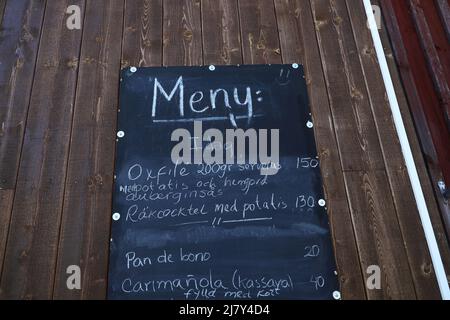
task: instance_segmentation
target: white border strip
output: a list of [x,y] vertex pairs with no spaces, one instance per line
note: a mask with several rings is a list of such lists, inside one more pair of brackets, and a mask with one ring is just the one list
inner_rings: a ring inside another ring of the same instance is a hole
[[402,118],[399,106],[387,63],[382,44],[373,12],[370,0],[363,0],[367,17],[369,22],[369,26],[374,44],[387,93],[398,137],[400,141],[402,151],[405,162],[422,224],[434,268],[441,295],[443,300],[450,300],[450,290],[442,260],[437,243],[427,207],[416,167]]

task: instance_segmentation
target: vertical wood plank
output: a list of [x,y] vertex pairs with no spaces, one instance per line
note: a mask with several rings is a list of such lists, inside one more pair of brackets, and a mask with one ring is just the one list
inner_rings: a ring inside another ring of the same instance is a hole
[[32,299],[47,299],[51,297],[53,286],[64,185],[73,108],[81,34],[80,30],[70,31],[66,26],[66,9],[69,4],[75,4],[83,8],[84,1],[74,1],[48,0],[47,4],[43,28],[31,98],[16,190],[2,276],[0,298]]
[[237,0],[202,0],[202,26],[204,63],[209,64],[224,65],[242,64],[242,57],[240,36],[239,27],[239,16]]
[[279,46],[279,41],[273,0],[256,0],[252,1],[238,0],[239,6],[240,23],[243,55],[243,61],[247,64],[271,64],[281,63],[281,52]]
[[[352,171],[344,172],[345,179],[355,226],[357,240],[360,248],[361,262],[364,271],[371,265],[379,265],[381,272],[381,290],[367,290],[368,299],[415,299],[416,296],[402,237],[399,227],[395,223],[395,209],[392,203],[392,196],[390,190],[385,187],[387,180],[386,173],[380,170],[366,172],[362,171]],[[393,216],[393,219],[386,218],[386,215]]]
[[406,89],[402,86],[407,83],[402,81],[401,76],[391,44],[387,30],[386,15],[383,10],[383,17],[382,22],[384,27],[381,30],[381,37],[385,50],[389,67],[399,102],[400,109],[414,157],[427,204],[428,205],[436,237],[439,245],[446,269],[448,278],[450,278],[450,250],[444,226],[446,225],[449,231],[450,221],[445,221],[443,226],[441,217],[439,213],[439,208],[444,214],[444,220],[446,216],[450,216],[449,206],[443,201],[436,203],[436,199],[432,182],[432,178],[436,176],[435,170],[426,163],[431,154],[427,152],[423,153],[419,138],[420,133],[416,129],[411,112],[410,105],[417,103],[419,98],[416,91],[411,91],[413,94],[409,101],[406,97]]
[[300,0],[276,0],[275,4],[283,63],[289,63],[300,62],[304,64],[312,115],[314,120],[314,128],[317,147],[321,164],[321,170],[324,183],[324,190],[326,195],[329,218],[332,232],[341,289],[343,299],[365,299],[364,280],[361,273],[359,257],[346,193],[343,174],[341,170],[340,158],[333,126],[332,116],[330,110],[324,78],[310,8],[308,3]]
[[[439,161],[436,148],[433,142],[433,134],[427,124],[427,120],[424,113],[422,105],[422,97],[415,83],[413,71],[409,62],[407,52],[401,36],[400,26],[397,21],[392,1],[381,0],[377,3],[381,5],[386,28],[389,32],[389,36],[382,31],[381,35],[384,35],[385,43],[390,42],[392,45],[393,55],[391,59],[391,73],[395,75],[396,68],[392,67],[392,63],[398,65],[399,79],[408,97],[408,102],[400,103],[400,107],[405,106],[402,110],[411,110],[402,114],[404,119],[410,118],[412,113],[415,122],[409,126],[406,122],[407,129],[411,127],[411,133],[417,129],[417,134],[420,139],[420,146],[425,158],[426,164],[431,176],[435,193],[440,194],[436,183],[443,178],[443,173],[439,166]],[[444,214],[444,218],[450,215],[450,210],[448,205],[443,201],[438,201],[440,209]],[[429,97],[436,103],[431,93]],[[450,221],[447,220],[447,229],[450,224]],[[420,153],[414,152],[414,154],[421,154]],[[424,82],[426,77],[423,76]]]
[[367,110],[361,108],[362,93],[359,89],[360,84],[355,79],[351,71],[350,61],[355,58],[354,52],[344,45],[342,41],[349,29],[343,30],[341,26],[342,18],[335,14],[328,0],[313,0],[311,2],[316,29],[327,86],[329,90],[329,95],[338,143],[341,154],[344,171],[375,169],[384,169],[384,164],[372,117]]
[[[77,87],[71,142],[64,201],[54,295],[54,299],[102,299],[106,298],[110,230],[113,174],[115,147],[115,138],[121,52],[121,40],[116,37],[122,34],[124,1],[95,0],[87,2]],[[66,286],[66,268],[70,265],[79,265],[82,273],[81,290],[68,290]]]
[[435,112],[439,107],[439,99],[434,89],[433,83],[426,65],[426,59],[421,47],[406,1],[386,1],[381,2],[392,43],[400,68],[402,79],[410,101],[411,111],[413,115],[418,133],[421,139],[421,143],[432,178],[434,187],[442,211],[447,222],[447,232],[450,233],[450,207],[447,200],[443,202],[437,185],[439,181],[450,175],[450,169],[445,170],[441,168],[450,168],[450,148],[450,136],[447,130],[447,125],[441,111]]
[[38,49],[41,30],[45,7],[45,0],[14,0],[3,4],[5,11],[0,30],[0,151],[0,189],[11,189],[15,187],[28,109]]
[[[448,237],[450,234],[450,209],[449,202],[442,198],[437,182],[445,178],[439,162],[438,152],[441,154],[449,151],[441,147],[446,144],[439,143],[434,144],[433,139],[438,139],[435,141],[443,141],[450,137],[442,130],[438,130],[430,128],[427,123],[427,116],[425,115],[423,106],[426,96],[426,104],[436,104],[437,100],[431,88],[431,81],[427,81],[427,75],[423,65],[423,61],[418,54],[412,55],[411,61],[408,55],[409,51],[406,50],[406,45],[420,48],[419,44],[409,37],[402,40],[402,35],[405,31],[404,29],[406,23],[402,23],[403,29],[397,20],[395,5],[391,1],[383,0],[378,1],[382,8],[386,28],[390,34],[384,36],[386,44],[390,41],[392,48],[398,67],[399,77],[401,77],[401,83],[408,97],[408,103],[400,104],[401,110],[410,110],[403,113],[403,119],[408,119],[413,117],[414,122],[409,125],[406,122],[407,129],[410,137],[415,137],[414,131],[420,139],[420,147],[414,153],[414,143],[412,146],[414,154],[419,155],[423,152],[423,156],[431,179],[431,186],[434,191],[434,195],[430,196],[425,195],[428,203],[432,203],[437,200],[446,229],[447,234],[441,233],[437,227],[441,222],[441,217],[432,220],[435,227],[436,236],[439,243],[443,243],[445,248],[448,244]],[[428,183],[428,175],[424,172],[421,177],[422,183]],[[422,80],[420,88],[416,85],[415,77]],[[403,21],[408,20],[404,15],[398,17]],[[444,261],[447,266],[447,272],[450,272],[450,265]],[[440,122],[440,119],[431,121],[436,124]],[[410,23],[408,28],[408,30],[414,30]],[[391,72],[398,69],[391,67]],[[396,2],[396,5],[401,4]]]
[[[367,290],[368,299],[387,298],[416,298],[415,289],[401,232],[391,194],[389,184],[385,176],[385,165],[372,113],[367,98],[367,92],[355,42],[344,2],[321,0],[311,0],[312,10],[316,23],[317,35],[322,56],[334,118],[334,122],[343,166],[347,189],[361,260],[362,269],[366,270],[369,265],[379,265],[383,274],[382,290]],[[359,145],[348,148],[352,141]]]
[[180,66],[196,66],[203,64],[202,45],[201,16],[201,4],[200,0],[165,0],[163,3],[164,22],[163,23],[163,65]]
[[122,67],[135,66],[143,67],[146,66],[160,66],[162,63],[162,0],[126,0],[125,9],[125,13],[122,58]]
[[[369,30],[366,26],[363,3],[354,3],[347,0],[347,7],[355,38],[368,92],[368,97],[377,127],[386,165],[387,174],[390,184],[400,226],[403,235],[417,295],[419,299],[438,299],[440,296],[425,238],[403,158],[401,149],[392,119],[391,113],[384,86],[380,85],[383,81]],[[429,212],[435,216],[440,216],[434,199],[429,198]],[[420,149],[416,147],[419,157],[416,156],[416,164],[420,171],[425,170],[423,159],[420,155]],[[417,143],[417,139],[411,139],[417,134],[413,131],[410,135],[412,144]],[[402,104],[406,103],[404,96],[398,99]],[[411,117],[404,112],[403,116]],[[391,52],[386,53],[392,57]],[[397,92],[403,88],[397,88]]]

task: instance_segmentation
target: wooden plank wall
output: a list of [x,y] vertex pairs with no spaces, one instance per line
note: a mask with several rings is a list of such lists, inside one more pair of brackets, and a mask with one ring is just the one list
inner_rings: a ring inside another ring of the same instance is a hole
[[17,178],[18,166],[23,139],[37,54],[45,7],[44,2],[15,1],[2,4],[3,16],[1,27],[1,38],[0,55],[2,62],[0,66],[0,153],[0,209],[0,267],[3,264],[11,215],[12,205]]
[[[439,298],[439,292],[391,117],[369,32],[366,28],[362,3],[351,0],[140,0],[46,0],[7,0],[2,24],[0,54],[0,119],[3,124],[0,135],[0,298],[50,299],[102,299],[106,297],[108,255],[119,73],[121,67],[136,66],[234,64],[300,63],[304,65],[329,214],[343,299],[374,299]],[[402,110],[405,116],[440,246],[443,250],[446,266],[450,266],[448,247],[401,84],[385,33],[382,31]],[[66,6],[77,3],[82,9],[82,29],[69,31],[65,26]],[[66,268],[74,263],[82,269],[82,290],[66,289]],[[380,265],[382,272],[382,290],[366,289],[367,269],[371,265]]]
[[448,28],[450,24],[450,6],[447,1],[425,1],[413,0],[392,2],[387,0],[380,1],[382,10],[393,46],[395,58],[400,67],[400,72],[420,139],[425,158],[445,224],[448,238],[450,235],[450,208],[449,201],[443,196],[438,183],[442,181],[448,186],[450,182],[450,121],[449,117],[450,107],[450,46]]

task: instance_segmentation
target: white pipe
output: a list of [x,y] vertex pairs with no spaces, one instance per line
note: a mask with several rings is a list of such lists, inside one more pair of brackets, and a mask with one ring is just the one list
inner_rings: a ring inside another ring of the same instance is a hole
[[387,93],[395,125],[398,137],[400,141],[402,151],[411,184],[428,246],[440,291],[443,300],[450,300],[450,290],[442,260],[437,243],[422,189],[418,174],[405,128],[391,77],[378,30],[370,0],[363,0],[370,29]]

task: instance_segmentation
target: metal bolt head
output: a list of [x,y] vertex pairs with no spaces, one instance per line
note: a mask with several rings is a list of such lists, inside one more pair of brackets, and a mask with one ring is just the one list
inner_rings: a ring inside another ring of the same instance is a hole
[[318,200],[318,202],[319,206],[324,207],[326,203],[324,199],[322,199]]
[[210,65],[209,68],[210,71],[214,71],[215,70],[215,66],[214,65]]
[[313,123],[310,121],[308,121],[306,125],[308,128],[313,128]]
[[341,295],[339,291],[334,291],[333,293],[333,297],[335,300],[339,300],[341,299]]
[[137,70],[137,68],[133,66],[134,67],[130,67],[130,71],[133,73],[135,73]]
[[120,215],[117,211],[116,213],[114,213],[112,217],[114,221],[118,221],[120,219]]
[[124,137],[125,133],[122,131],[118,131],[117,133],[117,137],[121,138]]
[[446,199],[449,199],[450,194],[450,190],[447,187],[444,181],[443,180],[439,180],[437,184],[442,196]]
[[294,69],[298,69],[299,65],[297,63],[293,63],[292,66]]

